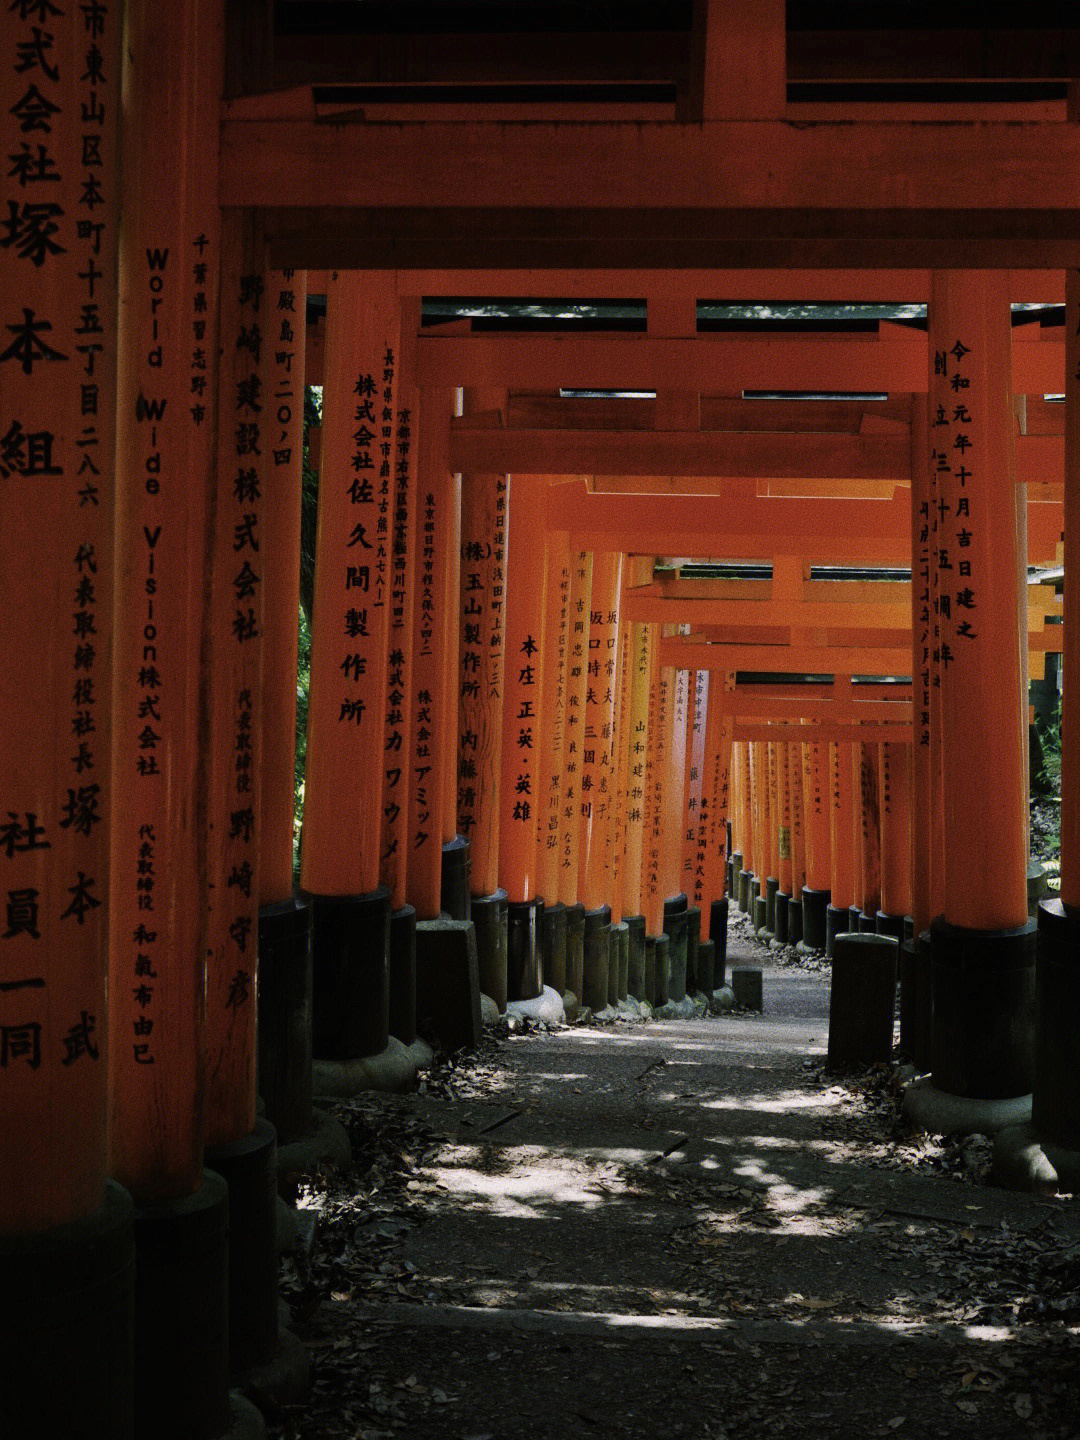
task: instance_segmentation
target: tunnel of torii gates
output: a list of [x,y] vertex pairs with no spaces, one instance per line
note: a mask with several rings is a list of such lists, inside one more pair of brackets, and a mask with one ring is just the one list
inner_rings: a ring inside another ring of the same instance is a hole
[[[127,6],[122,97],[119,6],[9,7],[1,115],[13,168],[0,243],[0,584],[6,661],[0,688],[0,1253],[4,1398],[93,1434],[219,1435],[232,1423],[228,1379],[278,1353],[273,1152],[328,1133],[312,1102],[312,1051],[326,1087],[421,1031],[450,1045],[476,1035],[481,988],[501,1006],[551,985],[597,1009],[628,994],[656,1001],[720,978],[728,890],[775,935],[822,949],[845,926],[874,927],[903,939],[902,1018],[932,1115],[981,1131],[1028,1118],[1046,1170],[1075,1175],[1079,1139],[1080,777],[1070,725],[1080,667],[1066,664],[1061,896],[1028,918],[1028,685],[1056,645],[1058,599],[1028,571],[1065,564],[1079,544],[1080,288],[1065,246],[1037,240],[1054,184],[1021,126],[946,165],[960,208],[993,178],[1017,204],[1035,187],[1020,239],[965,245],[962,215],[933,268],[897,269],[887,221],[908,204],[933,217],[943,183],[922,140],[910,152],[880,232],[827,246],[767,244],[756,269],[708,269],[624,268],[587,243],[569,268],[470,267],[431,269],[436,240],[393,269],[386,239],[340,218],[456,192],[481,211],[505,180],[390,128],[386,176],[365,168],[366,133],[240,99],[220,123],[221,32],[194,7]],[[643,298],[643,333],[513,334],[421,322],[425,295]],[[883,322],[874,333],[699,334],[697,302],[715,297],[926,304],[926,331]],[[323,385],[308,728],[300,876],[294,884],[294,778],[303,396]],[[771,182],[798,195],[813,144],[821,207],[856,208],[847,162],[858,126],[786,131]],[[686,173],[669,170],[663,142],[624,183],[669,205]],[[1009,304],[1064,303],[1064,325],[1012,326]],[[599,192],[606,172],[592,132],[577,135]],[[570,174],[537,168],[537,205]],[[297,221],[324,191],[344,208]],[[732,208],[756,191],[732,169]],[[309,297],[325,297],[325,324],[307,325]],[[775,191],[758,221],[780,227]]]

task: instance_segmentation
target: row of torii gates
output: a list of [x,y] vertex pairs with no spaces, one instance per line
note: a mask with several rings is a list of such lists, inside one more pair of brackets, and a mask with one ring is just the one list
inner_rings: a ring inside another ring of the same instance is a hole
[[[1080,810],[1066,733],[1061,900],[1040,908],[1038,964],[1027,890],[1027,684],[1054,645],[1054,594],[1026,577],[1080,545],[1075,489],[1080,284],[1058,271],[514,272],[278,268],[228,138],[218,194],[220,34],[188,5],[172,25],[141,0],[128,6],[122,106],[119,7],[15,5],[2,108],[12,188],[2,235],[0,522],[5,649],[0,756],[0,1272],[4,1286],[5,1400],[32,1407],[41,1433],[132,1434],[223,1435],[231,1424],[227,1378],[277,1353],[272,1126],[257,1113],[259,1066],[269,1115],[291,1144],[312,1126],[308,959],[313,929],[315,1051],[344,1068],[416,1033],[475,1023],[478,979],[500,1002],[552,980],[598,1005],[641,986],[663,991],[665,940],[695,908],[720,941],[728,865],[768,895],[773,929],[818,944],[856,917],[908,938],[908,999],[936,1103],[981,1129],[1033,1112],[1034,1138],[1068,1177],[1080,1143],[1080,1082],[1074,1065]],[[642,334],[490,334],[420,322],[424,295],[644,297],[648,327]],[[928,333],[883,323],[874,335],[700,335],[696,303],[716,295],[811,302],[925,301]],[[300,897],[293,881],[293,783],[303,395],[324,386]],[[1064,302],[1065,327],[1011,327],[1010,302]],[[910,571],[911,580],[844,579],[844,567]],[[325,334],[306,325],[308,295],[326,295]],[[1065,666],[1067,708],[1080,674]]]

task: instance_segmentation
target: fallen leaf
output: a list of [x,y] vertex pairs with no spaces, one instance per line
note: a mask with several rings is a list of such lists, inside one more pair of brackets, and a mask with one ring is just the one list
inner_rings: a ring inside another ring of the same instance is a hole
[[1033,1406],[1031,1396],[1025,1392],[1016,1396],[1013,1403],[1014,1410],[1018,1417],[1022,1419],[1026,1419],[1030,1418],[1033,1412]]

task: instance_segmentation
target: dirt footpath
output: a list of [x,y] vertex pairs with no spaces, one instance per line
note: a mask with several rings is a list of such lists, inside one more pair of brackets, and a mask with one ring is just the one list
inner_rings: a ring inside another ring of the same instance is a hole
[[415,1096],[365,1098],[340,1110],[355,1143],[353,1172],[314,1179],[300,1201],[318,1220],[311,1261],[288,1261],[284,1293],[315,1360],[316,1385],[308,1405],[272,1417],[272,1434],[293,1439],[493,1440],[684,1436],[736,1440],[762,1436],[1079,1436],[1080,1215],[1073,1203],[1010,1195],[980,1185],[977,1165],[949,1171],[932,1139],[900,1136],[886,1073],[841,1083],[823,1073],[827,1034],[827,973],[767,968],[764,1014],[576,1028],[489,1039],[481,1056],[437,1069]]

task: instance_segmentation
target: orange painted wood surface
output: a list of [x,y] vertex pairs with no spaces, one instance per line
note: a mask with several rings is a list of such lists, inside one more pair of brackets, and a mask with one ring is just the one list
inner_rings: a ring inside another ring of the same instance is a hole
[[[260,877],[263,648],[267,529],[265,511],[271,441],[267,395],[270,302],[264,248],[253,217],[226,211],[221,234],[220,350],[217,443],[217,486],[211,530],[209,609],[209,664],[212,677],[208,735],[206,1002],[206,1137],[209,1144],[226,1144],[250,1133],[256,1121],[256,1011]],[[256,474],[256,485],[237,481],[241,472]]]
[[881,886],[880,908],[888,915],[912,915],[912,844],[911,821],[912,759],[914,746],[880,744]]
[[1080,775],[1074,759],[1080,752],[1080,596],[1080,272],[1071,268],[1066,274],[1065,485],[1064,560],[1066,575],[1064,590],[1064,657],[1062,671],[1062,750],[1063,758],[1061,790],[1061,900],[1070,907],[1080,906]]
[[455,407],[451,392],[421,392],[419,399],[419,441],[415,509],[417,529],[415,556],[412,670],[412,752],[406,897],[420,920],[435,919],[441,913],[443,809],[445,802],[446,728],[456,733],[458,710],[457,683],[451,687],[445,657],[451,644],[450,607],[447,601],[447,570],[454,533],[449,511],[457,502],[457,485],[448,468],[445,442],[447,422]]
[[851,746],[834,744],[829,747],[831,806],[830,852],[831,860],[830,878],[831,904],[838,909],[845,909],[854,903],[856,894],[855,880],[854,825],[855,808],[852,769]]
[[[125,243],[120,267],[117,402],[116,612],[114,634],[113,751],[115,802],[112,825],[109,1014],[110,1170],[143,1205],[194,1193],[202,1181],[205,1113],[206,775],[203,726],[209,676],[203,651],[208,525],[216,442],[214,422],[220,221],[214,175],[223,57],[220,21],[190,0],[169,11],[143,0],[127,7],[125,20],[121,166]],[[176,170],[162,168],[160,156],[174,153],[177,132],[187,136]]]
[[381,449],[384,427],[392,433],[400,310],[392,273],[334,272],[328,286],[322,453],[316,550],[301,876],[303,889],[320,895],[368,894],[379,885],[382,818],[382,761],[387,685],[386,657],[389,609],[389,534],[382,505],[391,480],[391,461]]
[[612,879],[615,785],[614,733],[618,666],[619,608],[622,585],[622,555],[606,554],[596,557],[593,563],[585,702],[580,811],[579,897],[588,911],[609,903]]
[[593,554],[570,547],[571,573],[567,682],[563,748],[562,823],[558,900],[569,906],[579,902],[579,870],[581,827],[579,822],[585,739],[585,723],[593,562]]
[[803,744],[802,751],[803,802],[807,887],[817,890],[829,889],[831,885],[832,861],[832,805],[830,801],[830,746],[823,743]]
[[622,897],[622,911],[627,916],[643,914],[642,883],[644,861],[648,736],[653,639],[653,627],[635,622],[631,627],[629,683],[629,709],[624,744],[627,754],[627,781],[623,794],[626,821]]
[[942,516],[938,548],[942,717],[942,779],[946,848],[945,916],[951,923],[978,929],[1011,928],[1026,921],[1027,700],[1017,618],[1023,558],[1019,548],[1011,398],[1008,290],[1005,276],[997,272],[940,272],[935,274],[930,309],[930,445]]
[[[293,892],[297,661],[301,534],[301,479],[305,374],[304,326],[307,290],[305,272],[271,271],[268,280],[264,337],[267,380],[268,443],[264,456],[266,470],[263,503],[263,643],[262,666],[259,899],[263,905],[286,901]],[[243,494],[240,469],[238,464],[231,480]]]
[[417,495],[420,399],[415,380],[414,330],[418,315],[418,303],[413,298],[402,302],[401,329],[392,424],[393,469],[389,523],[390,549],[387,678],[380,848],[380,882],[389,889],[392,911],[407,904],[412,783],[414,710],[413,699],[413,653],[415,634],[417,548],[420,523]]
[[543,520],[548,482],[544,476],[512,476],[508,478],[505,637],[505,677],[502,742],[503,761],[499,800],[499,881],[511,902],[526,902],[537,896],[537,818],[542,770],[539,762],[545,718],[544,637],[547,578]]
[[[101,34],[90,37],[78,7],[53,8],[46,22],[22,5],[4,16],[6,63],[0,85],[8,210],[0,253],[3,444],[0,462],[0,622],[5,660],[0,686],[0,797],[0,1235],[41,1230],[85,1217],[103,1204],[106,1173],[106,971],[109,911],[109,823],[114,810],[109,758],[110,662],[112,621],[118,185],[116,129],[120,97],[120,9],[103,12]],[[95,45],[101,57],[101,81],[87,71],[86,54]],[[42,28],[48,33],[41,65],[33,61]],[[87,209],[85,185],[95,187],[93,206]],[[135,884],[134,866],[126,876],[129,894]],[[14,1319],[22,1300],[10,1293]]]
[[549,532],[547,536],[547,607],[545,619],[545,643],[544,670],[546,695],[545,723],[542,728],[537,815],[538,891],[545,903],[552,904],[558,901],[563,823],[562,794],[570,629],[571,558],[568,537],[565,532]]

